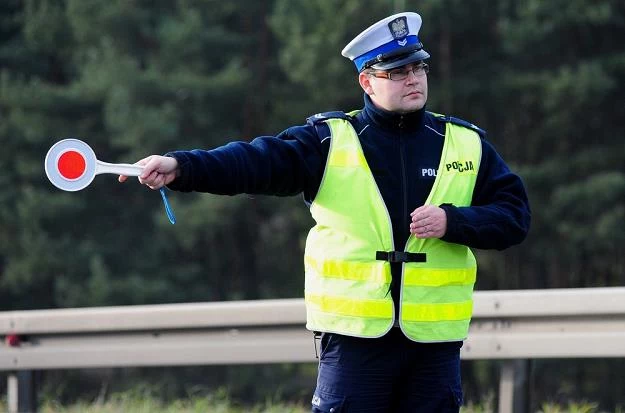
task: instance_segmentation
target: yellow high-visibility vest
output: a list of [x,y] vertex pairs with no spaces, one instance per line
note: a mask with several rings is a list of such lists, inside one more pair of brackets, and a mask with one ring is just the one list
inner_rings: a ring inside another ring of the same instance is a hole
[[[341,119],[328,119],[327,123],[330,127],[332,138],[325,171],[320,187],[310,209],[316,224],[310,231],[306,242],[305,257],[305,298],[307,314],[307,328],[312,331],[331,332],[352,336],[373,338],[382,336],[392,328],[396,317],[390,291],[391,273],[389,261],[375,258],[379,252],[394,252],[391,221],[386,207],[366,160],[356,132],[348,121]],[[402,262],[402,272],[399,323],[404,334],[414,341],[425,342],[457,341],[466,338],[472,311],[472,296],[476,273],[476,260],[469,248],[463,245],[448,243],[435,238],[419,239],[411,235],[403,251],[421,257],[425,254],[425,262]],[[481,157],[481,142],[478,134],[473,130],[447,122],[444,144],[436,178],[425,204],[437,205],[448,203],[458,206],[470,206]]]

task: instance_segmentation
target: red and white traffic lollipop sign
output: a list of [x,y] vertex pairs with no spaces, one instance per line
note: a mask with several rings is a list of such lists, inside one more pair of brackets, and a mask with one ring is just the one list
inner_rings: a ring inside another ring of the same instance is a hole
[[88,186],[97,174],[107,173],[130,176],[139,176],[143,170],[143,166],[130,164],[113,164],[104,162],[97,160],[96,155],[89,145],[82,141],[77,139],[70,138],[64,139],[54,144],[49,150],[45,159],[45,171],[48,178],[57,188],[67,191],[78,191]]
[[[98,174],[106,173],[129,176],[139,176],[145,167],[139,165],[119,163],[114,164],[97,160],[96,155],[89,145],[79,139],[69,138],[57,142],[51,147],[46,155],[44,163],[46,175],[52,184],[63,191],[78,191],[88,186]],[[173,225],[176,221],[166,196],[164,188],[160,188],[160,192],[168,218]]]

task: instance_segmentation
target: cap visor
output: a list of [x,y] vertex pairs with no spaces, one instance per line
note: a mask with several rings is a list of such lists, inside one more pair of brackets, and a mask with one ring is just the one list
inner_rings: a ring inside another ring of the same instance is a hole
[[429,58],[430,57],[429,53],[422,49],[408,55],[400,56],[399,58],[389,61],[376,64],[370,67],[379,70],[388,70],[403,66],[417,61],[421,61]]

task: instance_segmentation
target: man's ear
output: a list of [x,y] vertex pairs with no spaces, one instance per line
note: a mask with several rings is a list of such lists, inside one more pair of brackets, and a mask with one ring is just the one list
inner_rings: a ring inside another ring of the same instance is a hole
[[358,77],[359,83],[363,90],[370,96],[374,94],[371,82],[371,76],[364,72],[361,72]]

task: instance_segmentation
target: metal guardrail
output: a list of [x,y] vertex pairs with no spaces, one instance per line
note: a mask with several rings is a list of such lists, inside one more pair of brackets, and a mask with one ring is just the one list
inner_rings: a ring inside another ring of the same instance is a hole
[[[17,411],[19,382],[17,372],[34,370],[111,367],[298,362],[316,362],[311,333],[305,330],[305,310],[303,299],[271,300],[86,308],[0,312],[0,336],[6,337],[0,344],[0,370],[13,372],[9,378],[9,412]],[[479,291],[475,293],[474,315],[469,334],[461,352],[462,359],[504,359],[499,390],[499,412],[515,411],[515,378],[519,360],[547,358],[625,357],[625,287],[603,288],[496,291]]]

